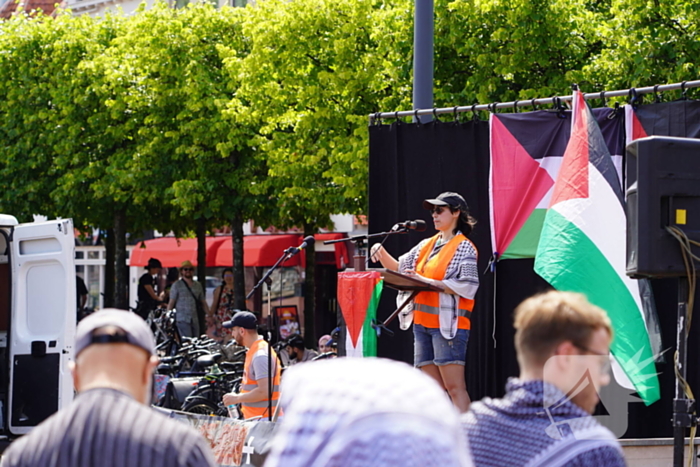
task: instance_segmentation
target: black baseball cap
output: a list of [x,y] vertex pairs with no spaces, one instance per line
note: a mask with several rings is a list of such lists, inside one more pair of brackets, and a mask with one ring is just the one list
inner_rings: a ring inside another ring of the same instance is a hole
[[293,334],[295,335],[290,336],[285,344],[291,347],[304,349],[305,348],[305,344],[304,340],[301,335],[297,334]]
[[252,313],[248,311],[239,311],[234,315],[232,319],[223,323],[222,326],[225,328],[241,327],[247,329],[256,329],[257,325],[257,320],[256,316]]
[[454,209],[458,209],[463,212],[468,212],[469,210],[468,206],[464,198],[460,194],[453,192],[444,192],[434,199],[428,199],[424,200],[423,205],[424,208],[430,210],[434,206],[448,206]]
[[[93,344],[116,343],[125,343],[140,347],[152,355],[156,353],[154,336],[146,322],[137,314],[127,311],[116,309],[105,309],[90,315],[81,321],[76,329],[75,346],[75,356],[79,355],[81,351]],[[119,329],[114,334],[97,333],[98,329],[112,327]]]

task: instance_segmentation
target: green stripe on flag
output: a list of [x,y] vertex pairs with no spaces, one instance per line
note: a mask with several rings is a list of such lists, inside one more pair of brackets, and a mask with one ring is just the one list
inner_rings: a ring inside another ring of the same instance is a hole
[[372,326],[372,321],[376,319],[377,310],[383,287],[383,280],[379,280],[374,289],[368,305],[367,313],[362,327],[363,357],[377,357],[377,336],[376,331]]
[[556,211],[556,207],[548,210],[535,261],[535,271],[558,290],[579,292],[585,294],[590,302],[606,310],[611,320],[615,336],[611,348],[613,354],[646,404],[648,405],[659,399],[660,393],[654,360],[645,324],[635,301],[619,275],[592,241],[576,226]]
[[501,254],[499,259],[512,259],[533,258],[536,253],[540,235],[547,210],[545,209],[535,209],[528,218],[523,226],[508,246],[505,252]]

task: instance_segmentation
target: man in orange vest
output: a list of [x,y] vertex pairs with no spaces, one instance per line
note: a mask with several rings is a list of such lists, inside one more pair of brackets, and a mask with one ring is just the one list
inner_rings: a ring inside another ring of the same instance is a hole
[[[265,418],[269,417],[270,399],[273,415],[278,402],[281,371],[276,353],[270,347],[257,332],[257,319],[253,313],[246,311],[239,311],[230,321],[224,322],[223,327],[232,329],[232,336],[238,344],[244,346],[248,349],[244,365],[244,373],[239,393],[230,393],[223,396],[223,401],[226,406],[241,404],[241,410],[245,419]],[[272,350],[272,372],[269,371],[269,354]],[[274,375],[273,378],[271,392],[269,381],[270,375]]]

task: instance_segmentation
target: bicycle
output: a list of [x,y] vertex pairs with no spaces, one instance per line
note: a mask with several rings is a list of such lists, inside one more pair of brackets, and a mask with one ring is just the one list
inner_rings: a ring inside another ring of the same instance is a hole
[[[213,365],[208,373],[199,382],[194,390],[187,397],[183,403],[181,410],[185,412],[210,415],[225,416],[229,416],[228,408],[223,405],[222,399],[225,394],[239,391],[243,372],[243,367],[242,362],[223,362],[221,365],[225,368],[232,368],[233,371],[222,371],[217,364]],[[240,411],[238,414],[240,419]]]

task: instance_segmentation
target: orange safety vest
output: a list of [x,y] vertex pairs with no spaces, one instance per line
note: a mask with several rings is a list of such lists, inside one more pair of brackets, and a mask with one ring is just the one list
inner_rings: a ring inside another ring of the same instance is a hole
[[[428,260],[429,255],[433,250],[440,234],[434,236],[424,245],[419,254],[416,266],[416,272],[425,277],[437,280],[443,280],[446,271],[460,243],[464,241],[470,241],[462,233],[456,236],[443,246],[439,253]],[[429,328],[435,329],[440,328],[440,303],[439,292],[424,291],[418,294],[414,300],[414,323]],[[457,308],[457,328],[469,330],[471,326],[470,318],[474,305],[474,300],[459,297]]]
[[[279,391],[281,376],[281,371],[276,354],[263,339],[259,339],[248,349],[245,360],[244,367],[244,372],[240,388],[240,393],[243,394],[251,391],[258,386],[257,381],[253,376],[252,368],[253,360],[256,356],[263,355],[266,360],[268,359],[267,350],[272,351],[272,365],[275,370],[272,388],[272,407],[273,415],[280,396]],[[265,400],[256,402],[241,402],[241,410],[245,419],[257,417],[267,418],[269,402],[266,398]],[[269,377],[266,375],[257,375],[260,379]]]

